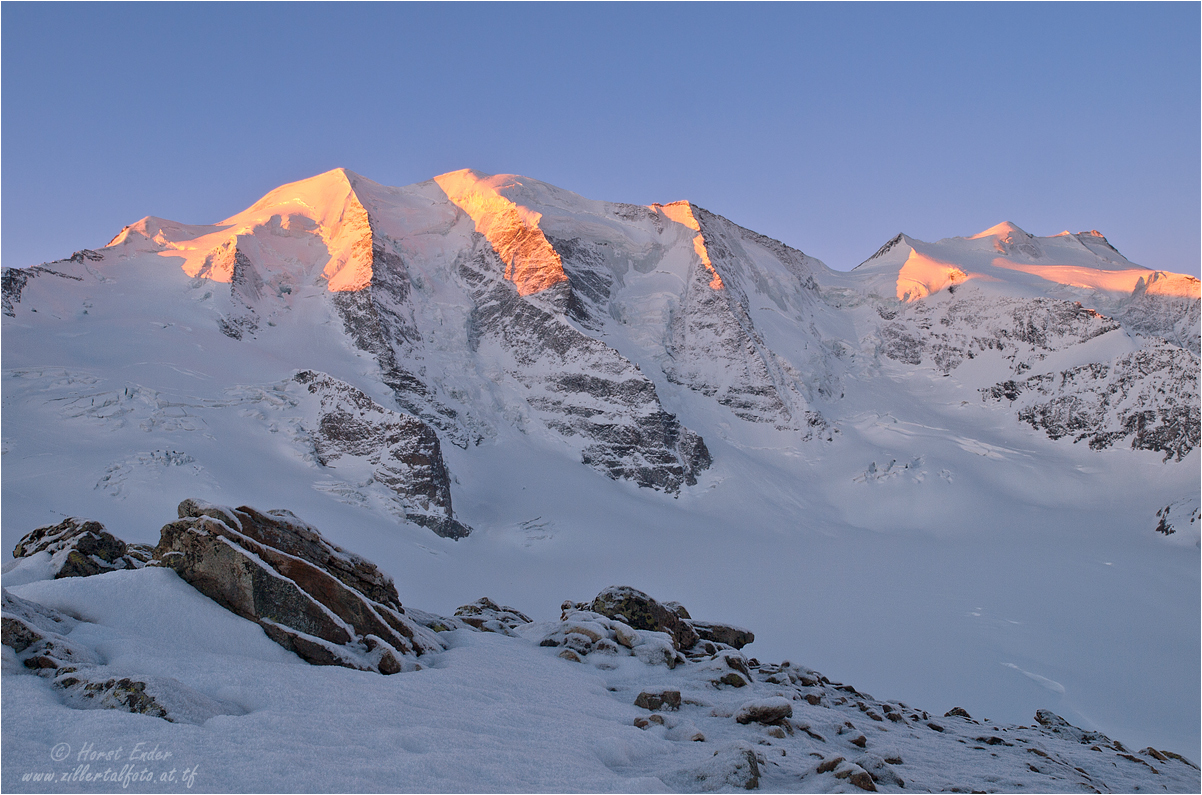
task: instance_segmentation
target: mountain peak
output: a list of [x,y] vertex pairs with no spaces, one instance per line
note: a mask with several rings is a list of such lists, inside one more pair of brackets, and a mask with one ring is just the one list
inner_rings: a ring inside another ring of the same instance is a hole
[[656,203],[649,205],[651,209],[661,213],[671,220],[686,226],[694,231],[700,232],[700,226],[695,217],[691,203],[685,199],[664,204]]
[[363,179],[344,168],[336,168],[318,175],[283,185],[270,191],[249,208],[221,223],[233,223],[252,215],[259,215],[266,211],[284,210],[290,206],[307,209],[322,215],[328,215],[327,208],[342,204],[354,190],[352,179]]
[[530,295],[567,280],[560,257],[539,228],[542,214],[511,199],[501,192],[507,188],[522,186],[521,178],[511,175],[488,175],[470,168],[438,175],[434,180],[452,202],[472,219],[478,232],[486,238],[505,265],[505,278],[515,284],[520,295]]
[[[315,234],[329,258],[322,271],[329,290],[336,292],[361,290],[371,281],[371,226],[367,211],[356,194],[355,183],[371,182],[344,168],[337,168],[307,179],[283,185],[271,191],[245,210],[213,225],[189,225],[149,216],[125,228],[109,243],[109,247],[131,246],[133,252],[145,252],[182,260],[181,267],[187,275],[227,283],[233,279],[233,263],[239,252],[239,238],[254,238],[260,230],[291,237]],[[370,243],[365,249],[360,243],[366,239]]]
[[991,237],[996,237],[1004,239],[1008,239],[1014,236],[1021,236],[1027,238],[1033,237],[1012,222],[1005,221],[968,238],[973,240]]

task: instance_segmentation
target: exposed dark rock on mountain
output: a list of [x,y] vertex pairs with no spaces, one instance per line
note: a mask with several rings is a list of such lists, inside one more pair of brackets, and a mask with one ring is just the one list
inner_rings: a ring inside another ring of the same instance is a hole
[[114,570],[140,568],[150,559],[151,548],[143,545],[129,545],[107,532],[100,522],[71,517],[58,524],[37,528],[22,538],[13,550],[13,558],[29,557],[42,552],[49,553],[54,578],[88,576]]
[[472,531],[453,517],[450,488],[450,476],[442,456],[439,440],[433,429],[415,417],[386,409],[357,388],[323,373],[302,370],[293,379],[320,399],[320,412],[316,427],[310,431],[318,463],[326,467],[344,456],[364,459],[372,468],[374,480],[388,487],[403,500],[406,520],[428,527],[443,538],[463,538]]
[[1167,536],[1176,533],[1179,526],[1183,529],[1197,522],[1202,520],[1202,511],[1199,497],[1195,495],[1172,502],[1156,512],[1158,519],[1155,530]]
[[641,486],[675,492],[696,482],[696,475],[712,463],[704,441],[661,407],[654,384],[636,365],[609,346],[573,328],[565,316],[571,288],[566,280],[534,296],[521,296],[513,284],[500,277],[505,268],[487,240],[480,236],[471,254],[460,261],[459,272],[471,289],[475,305],[472,333],[473,347],[498,349],[509,364],[508,375],[521,387],[534,417],[560,435],[580,438],[582,462],[616,479],[629,479]]
[[1003,299],[974,295],[966,289],[956,293],[939,294],[923,300],[901,305],[879,329],[878,350],[883,356],[912,365],[928,362],[941,372],[949,373],[966,360],[988,350],[1003,351],[1017,373],[1030,368],[1048,353],[1081,343],[1119,328],[1120,324],[1077,303],[1050,299]]
[[1202,339],[1199,335],[1198,330],[1202,314],[1202,302],[1186,296],[1166,295],[1149,292],[1149,282],[1154,282],[1152,273],[1147,280],[1138,285],[1132,296],[1124,301],[1114,316],[1126,328],[1141,334],[1158,337],[1190,351],[1197,357],[1202,354]]
[[392,582],[368,562],[324,541],[318,532],[285,510],[264,514],[245,506],[234,510],[186,499],[179,507],[180,520],[164,526],[155,556],[162,564],[175,570],[185,581],[236,614],[259,623],[270,638],[313,664],[345,666],[391,674],[413,666],[418,656],[442,647],[434,634],[406,617]]
[[72,263],[83,263],[86,259],[95,261],[103,259],[102,255],[89,249],[74,253],[71,258],[46,265],[42,265],[19,269],[6,267],[0,270],[0,307],[4,316],[15,317],[15,305],[20,303],[23,290],[30,280],[39,276],[49,275],[81,282],[81,277],[54,270],[49,265]]
[[[736,225],[719,216],[687,203],[677,203],[676,214],[696,225],[698,261],[692,268],[682,301],[682,310],[674,315],[670,328],[670,362],[664,370],[669,380],[683,384],[727,406],[741,419],[772,424],[782,429],[805,430],[807,423],[801,375],[775,354],[755,326],[744,282],[760,288],[768,287],[762,274],[756,273],[751,249],[766,249],[802,284],[813,284],[811,272],[813,261],[801,252]],[[812,295],[800,300],[803,305],[816,299]],[[717,370],[712,366],[715,360],[723,366]],[[810,374],[821,380],[822,372]]]
[[372,276],[369,285],[361,290],[332,293],[333,305],[341,318],[345,332],[359,349],[372,355],[379,364],[383,381],[392,391],[398,406],[404,411],[414,415],[438,429],[448,440],[460,447],[479,443],[483,437],[478,427],[464,419],[457,410],[445,404],[429,386],[405,364],[420,358],[421,334],[415,326],[410,301],[410,277],[402,257],[388,249],[381,236],[372,231],[360,246],[370,250]]
[[1056,373],[1043,373],[1001,383],[981,392],[984,400],[1008,401],[1016,407],[1019,419],[1055,439],[1070,436],[1077,442],[1086,440],[1092,449],[1102,449],[1129,438],[1131,448],[1164,453],[1164,460],[1181,460],[1199,444],[1200,410],[1196,358],[1182,348],[1160,343],[1105,363],[1092,363]]

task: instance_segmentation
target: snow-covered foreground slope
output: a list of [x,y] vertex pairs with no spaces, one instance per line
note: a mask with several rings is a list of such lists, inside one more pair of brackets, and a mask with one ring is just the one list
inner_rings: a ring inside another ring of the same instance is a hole
[[[768,664],[729,650],[713,658],[664,665],[653,636],[622,626],[620,638],[634,649],[605,640],[607,619],[590,612],[565,612],[567,620],[517,625],[513,636],[462,629],[440,633],[449,649],[423,657],[425,668],[395,676],[304,664],[268,640],[258,627],[223,610],[165,569],[147,569],[33,583],[14,589],[18,597],[78,617],[64,637],[102,659],[101,676],[146,681],[159,703],[215,704],[212,718],[181,708],[162,718],[82,703],[65,704],[46,679],[25,672],[10,647],[3,647],[5,677],[3,771],[6,791],[426,791],[689,792],[756,788],[772,791],[1191,791],[1198,787],[1197,768],[1170,753],[1137,750],[1039,713],[1039,724],[1011,726],[962,714],[932,715],[915,705],[876,698],[793,663]],[[594,650],[580,661],[545,638]]]
[[[642,207],[591,201],[532,179],[461,172],[394,189],[341,170],[274,191],[249,210],[204,228],[145,218],[103,248],[37,269],[5,270],[3,345],[3,545],[67,515],[95,517],[128,542],[152,542],[183,496],[292,509],[396,578],[402,601],[441,613],[485,594],[549,621],[563,598],[582,599],[617,581],[677,599],[706,617],[754,626],[760,659],[801,661],[834,677],[941,714],[955,704],[999,722],[1026,723],[1039,707],[1128,742],[1199,756],[1199,524],[1175,507],[1172,535],[1155,532],[1164,508],[1199,499],[1198,282],[1131,264],[1095,234],[1033,238],[1011,226],[931,244],[902,237],[847,274],[687,203]],[[332,392],[312,394],[295,377],[314,370]],[[432,464],[435,437],[447,477]]]

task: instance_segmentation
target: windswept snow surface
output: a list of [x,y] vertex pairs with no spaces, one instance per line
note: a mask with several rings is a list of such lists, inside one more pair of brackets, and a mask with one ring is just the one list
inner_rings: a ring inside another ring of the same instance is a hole
[[[204,228],[145,218],[100,251],[27,273],[3,328],[3,545],[7,551],[30,529],[76,515],[96,519],[127,542],[153,543],[183,497],[290,510],[394,577],[403,603],[442,614],[483,595],[549,621],[563,599],[587,599],[609,584],[628,584],[710,619],[751,627],[758,638],[748,652],[763,660],[794,660],[882,696],[941,713],[956,704],[996,722],[1028,723],[1040,707],[1138,748],[1148,744],[1199,759],[1199,525],[1183,521],[1172,536],[1155,532],[1158,509],[1200,493],[1197,442],[1177,460],[1158,449],[1132,449],[1130,436],[1096,449],[1018,419],[1037,393],[989,400],[981,392],[1006,381],[1116,361],[1160,342],[1191,358],[1193,379],[1131,392],[1132,405],[1178,389],[1197,407],[1197,280],[1130,264],[1097,234],[1033,238],[1011,226],[931,244],[901,236],[853,273],[843,273],[691,205],[643,207],[595,202],[535,180],[462,172],[408,188],[388,188],[342,170],[279,189],[228,221]],[[232,682],[211,695],[243,703],[251,715],[215,718],[186,740],[206,766],[239,752],[256,761],[206,781],[215,789],[397,788],[387,773],[339,781],[309,776],[328,760],[302,749],[335,744],[350,724],[296,728],[285,707],[338,678],[355,697],[365,743],[347,769],[400,745],[418,766],[404,789],[640,789],[599,762],[563,771],[555,760],[595,746],[604,692],[559,747],[516,704],[487,711],[492,728],[454,734],[470,717],[443,714],[467,772],[445,773],[446,750],[423,746],[421,722],[473,667],[383,679],[296,666],[277,692],[258,693]],[[456,542],[396,519],[394,496],[357,470],[322,465],[304,434],[303,408],[273,388],[304,368],[327,373],[438,428],[458,519],[474,533]],[[576,418],[598,410],[632,423],[656,405],[703,438],[713,463],[677,492],[641,488],[583,465]],[[34,677],[5,677],[5,768],[40,758],[64,731],[124,742],[128,716],[66,714]],[[559,407],[553,362],[605,362],[617,384],[651,383],[634,409],[601,387]],[[117,584],[135,582],[120,572],[99,584],[26,584],[19,594],[34,601],[76,588],[126,610]],[[505,739],[522,722],[543,766],[496,780]],[[518,305],[559,336],[545,350],[486,317]],[[1038,339],[1013,332],[1023,301],[1058,319]],[[370,688],[414,688],[404,710],[379,706]],[[448,656],[492,653],[493,638],[470,638]],[[343,297],[364,295],[371,284],[372,310],[347,309]],[[276,666],[282,653],[263,641],[260,663]],[[538,668],[553,702],[558,673]],[[188,663],[163,651],[159,672]],[[426,390],[406,392],[402,369]],[[1117,413],[1098,432],[1123,425]]]
[[[1040,731],[981,719],[929,716],[920,706],[884,702],[846,685],[790,687],[792,671],[818,681],[819,673],[789,665],[783,677],[758,667],[753,686],[716,688],[708,681],[729,668],[722,658],[668,668],[634,656],[593,654],[585,664],[562,659],[559,650],[539,645],[557,623],[520,624],[514,637],[462,629],[440,635],[448,649],[423,656],[422,669],[392,676],[335,667],[308,666],[267,639],[260,628],[205,599],[166,568],[150,568],[83,578],[36,582],[15,589],[18,597],[79,617],[63,630],[77,648],[94,650],[107,676],[133,676],[221,710],[202,721],[181,712],[175,722],[119,710],[79,709],[62,704],[46,679],[25,672],[9,647],[2,647],[5,680],[3,782],[7,792],[86,791],[694,792],[736,788],[748,779],[730,775],[743,748],[758,757],[758,787],[768,791],[853,791],[834,769],[843,758],[873,771],[882,791],[942,791],[952,787],[1005,791],[1076,791],[1090,783],[1116,791],[1134,791],[1150,780],[1173,792],[1197,787],[1197,768],[1168,756],[1135,756],[1099,737],[1084,744]],[[634,704],[638,692],[676,689],[681,709],[653,715]],[[748,721],[755,708],[771,708],[792,716],[786,731]]]

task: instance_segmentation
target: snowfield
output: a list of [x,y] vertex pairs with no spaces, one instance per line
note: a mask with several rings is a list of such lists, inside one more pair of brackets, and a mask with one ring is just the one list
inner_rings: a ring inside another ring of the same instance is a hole
[[[116,674],[173,679],[230,711],[193,724],[110,710],[80,711],[4,647],[3,788],[13,791],[123,790],[121,782],[23,780],[25,773],[74,771],[79,750],[159,745],[202,791],[683,791],[744,785],[750,747],[764,790],[833,791],[855,787],[816,766],[836,755],[890,783],[855,758],[897,751],[906,789],[1078,791],[1077,766],[1113,791],[1198,791],[1196,768],[1143,756],[1140,763],[1024,728],[1041,708],[1123,744],[1201,758],[1200,691],[1198,280],[1130,263],[1097,232],[1034,238],[1011,224],[931,244],[901,235],[858,268],[845,273],[688,203],[643,207],[591,201],[533,179],[466,171],[398,189],[340,170],[278,189],[244,212],[206,227],[143,218],[102,249],[3,274],[3,547],[72,515],[96,520],[125,542],[155,545],[182,498],[290,510],[394,579],[403,605],[443,616],[484,595],[535,619],[515,637],[455,629],[424,669],[390,676],[307,664],[161,567],[54,580],[47,559],[24,558],[5,565],[2,583],[13,595],[78,618],[69,636]],[[867,719],[854,703],[814,706],[758,676],[748,692],[710,687],[693,672],[624,658],[611,670],[569,662],[538,642],[560,618],[561,602],[584,600],[617,583],[684,604],[694,616],[755,630],[745,654],[772,666],[788,660],[922,713],[945,729]],[[745,703],[781,696],[823,741],[795,728],[780,739],[734,719]],[[675,687],[698,701],[641,730],[634,698],[644,688]],[[861,749],[819,723],[837,711],[870,738]],[[959,706],[980,723],[941,716]]]
[[[4,785],[10,791],[281,791],[710,791],[755,786],[770,791],[861,791],[850,776],[871,773],[872,789],[1025,791],[1136,790],[1181,791],[1197,789],[1198,770],[1171,756],[1152,757],[1070,727],[1001,725],[968,717],[929,715],[913,705],[882,701],[802,667],[759,665],[755,684],[742,687],[714,686],[715,664],[653,665],[637,656],[592,653],[583,665],[537,643],[560,625],[546,622],[522,625],[516,637],[459,629],[443,634],[449,646],[420,671],[392,676],[305,664],[267,639],[258,627],[225,611],[162,568],[28,584],[13,593],[83,619],[68,636],[103,658],[107,676],[150,676],[212,697],[224,711],[201,722],[184,709],[172,721],[107,709],[77,710],[63,704],[42,678],[25,674],[6,645],[4,652],[5,702]],[[635,706],[641,694],[669,690],[684,700],[677,708]],[[33,777],[48,772],[57,778],[52,784]],[[578,619],[569,629],[599,625]]]

